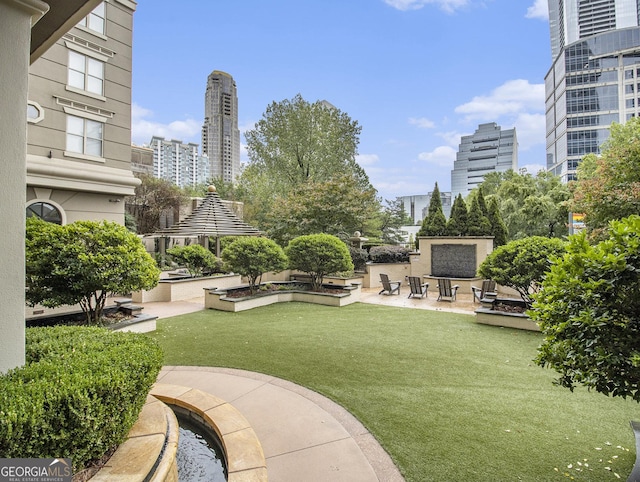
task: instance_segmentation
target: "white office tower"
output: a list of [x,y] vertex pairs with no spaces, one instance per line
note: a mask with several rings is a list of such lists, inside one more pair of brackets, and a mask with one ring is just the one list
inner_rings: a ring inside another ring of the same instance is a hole
[[203,154],[209,158],[210,166],[210,174],[212,178],[220,178],[227,182],[232,182],[240,175],[240,134],[238,126],[238,105],[237,90],[235,82],[229,74],[219,71],[214,71],[208,76],[205,97],[205,118],[202,130],[202,144]]
[[545,77],[546,109],[546,168],[566,182],[576,179],[576,169],[583,156],[590,153],[599,154],[601,145],[608,139],[611,122],[622,123],[639,114],[640,60],[640,43],[639,12],[637,0],[549,0],[550,35],[553,65]]
[[480,124],[474,135],[462,136],[459,148],[451,175],[451,197],[453,201],[460,193],[464,198],[476,187],[483,182],[484,176],[492,172],[504,172],[510,170],[517,170],[518,162],[516,128],[504,130],[495,123]]

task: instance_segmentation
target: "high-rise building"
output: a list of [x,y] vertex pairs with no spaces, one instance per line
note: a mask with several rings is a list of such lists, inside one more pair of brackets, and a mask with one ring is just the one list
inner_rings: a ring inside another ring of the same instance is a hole
[[565,182],[576,179],[576,167],[584,155],[591,153],[599,154],[601,145],[608,139],[611,122],[623,123],[640,113],[640,11],[637,0],[549,0],[549,8],[552,60],[552,65],[545,78],[546,108],[546,169],[557,175]]
[[208,76],[205,97],[205,118],[202,130],[202,146],[203,154],[209,158],[210,166],[210,177],[215,178],[220,178],[228,182],[232,182],[240,175],[240,134],[238,126],[238,103],[236,83],[229,74],[215,70]]
[[181,187],[194,186],[204,183],[210,178],[209,173],[209,159],[205,156],[199,155],[199,148],[198,144],[192,143],[185,144],[178,140],[166,140],[162,137],[155,136],[151,138],[150,147],[153,151],[153,173],[154,177],[167,180]]
[[465,197],[476,187],[483,182],[484,176],[492,172],[504,172],[510,170],[517,170],[518,162],[516,128],[504,130],[495,123],[480,124],[474,134],[462,137],[451,174],[451,196],[453,200],[460,194]]
[[[433,192],[429,192],[428,194],[424,195],[401,196],[397,198],[402,204],[405,213],[411,218],[414,225],[420,225],[427,215]],[[449,218],[452,205],[452,201],[451,192],[442,192],[441,190],[440,194],[443,213],[447,219]]]

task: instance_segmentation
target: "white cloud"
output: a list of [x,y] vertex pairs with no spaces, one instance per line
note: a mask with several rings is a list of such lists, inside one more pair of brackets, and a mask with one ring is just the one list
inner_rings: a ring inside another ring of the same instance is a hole
[[201,122],[193,119],[179,120],[164,124],[150,120],[153,116],[153,112],[134,103],[132,106],[132,142],[139,145],[148,144],[153,136],[163,137],[166,139],[175,139],[184,142],[200,142]]
[[440,7],[444,11],[448,13],[453,13],[457,9],[461,8],[469,4],[469,0],[384,0],[386,4],[401,11],[416,10],[420,9],[429,4],[434,4]]
[[530,149],[534,146],[544,143],[546,130],[546,120],[544,114],[537,114],[521,113],[516,119],[514,123],[519,146],[519,151],[525,151]]
[[533,5],[527,8],[526,18],[534,19],[549,20],[548,5],[548,0],[535,0]]
[[455,112],[464,115],[466,121],[480,120],[491,121],[497,121],[500,116],[513,116],[528,111],[540,112],[544,111],[544,84],[530,84],[528,80],[519,79],[508,81],[495,89],[488,95],[476,96],[471,101],[456,107]]
[[453,168],[454,160],[455,162],[457,150],[449,146],[440,146],[429,152],[421,152],[418,156],[418,160],[423,161],[430,165]]
[[435,123],[432,121],[424,117],[418,118],[417,118],[412,117],[408,119],[409,124],[418,126],[420,128],[429,129],[435,127]]
[[360,154],[356,156],[356,161],[359,165],[363,167],[366,166],[371,166],[378,163],[380,157],[376,154]]
[[445,140],[448,145],[457,149],[460,143],[462,135],[469,135],[466,133],[461,133],[457,131],[450,131],[446,132],[440,132],[435,134]]

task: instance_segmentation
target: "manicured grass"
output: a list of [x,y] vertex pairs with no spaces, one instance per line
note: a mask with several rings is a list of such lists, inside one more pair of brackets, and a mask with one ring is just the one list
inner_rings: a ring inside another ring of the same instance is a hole
[[540,368],[532,362],[542,338],[541,334],[474,324],[473,316],[436,311],[398,308],[358,303],[340,309],[301,303],[285,303],[238,313],[227,313],[209,310],[158,321],[157,331],[153,334],[165,351],[165,364],[232,367],[274,375],[313,389],[341,404],[362,421],[388,451],[408,481],[532,481],[577,480],[598,481],[626,479],[635,461],[635,444],[628,420],[640,418],[639,404],[580,389],[573,392],[551,384],[556,372]]

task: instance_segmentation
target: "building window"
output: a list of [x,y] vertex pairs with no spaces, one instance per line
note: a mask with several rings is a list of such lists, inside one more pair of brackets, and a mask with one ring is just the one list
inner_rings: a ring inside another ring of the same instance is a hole
[[72,87],[99,95],[103,95],[104,73],[104,63],[98,60],[79,53],[70,49],[69,54],[68,85]]
[[60,225],[62,224],[62,214],[56,207],[49,203],[45,202],[35,202],[27,206],[26,210],[26,214],[27,218],[32,217],[36,217],[48,222]]
[[103,139],[103,123],[71,115],[67,115],[66,146],[67,151],[98,157],[102,157]]
[[101,3],[86,17],[78,23],[78,25],[99,33],[103,35],[105,34],[105,4]]

